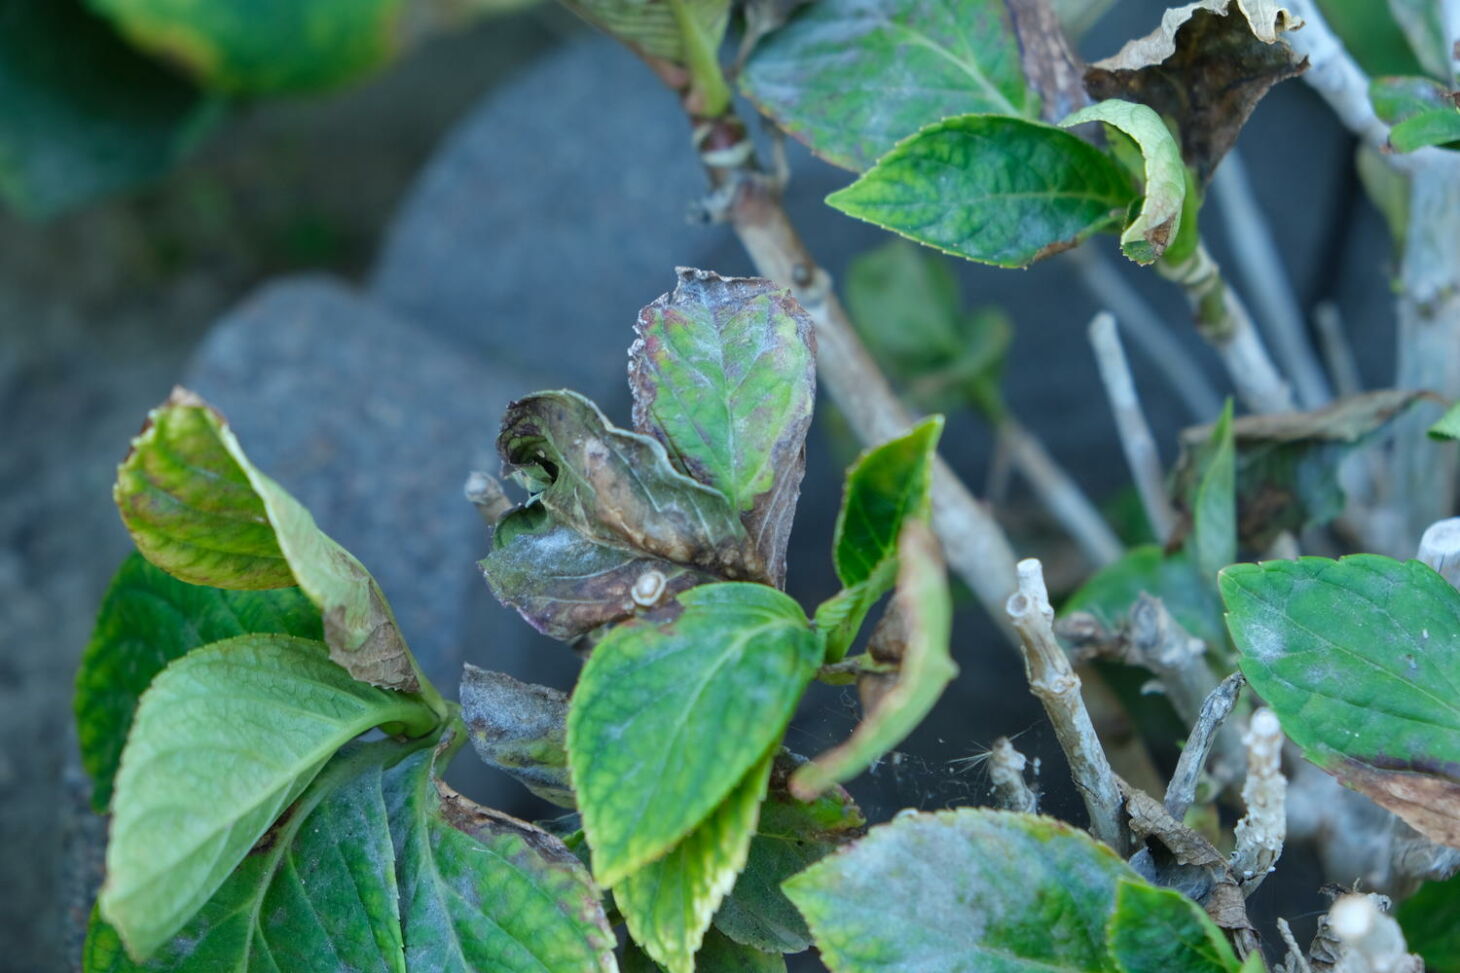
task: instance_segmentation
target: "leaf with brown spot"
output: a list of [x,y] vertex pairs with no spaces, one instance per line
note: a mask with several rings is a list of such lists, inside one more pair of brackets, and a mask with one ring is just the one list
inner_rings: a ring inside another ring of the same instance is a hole
[[725,495],[675,470],[662,444],[655,439],[613,426],[591,401],[572,391],[537,392],[509,405],[497,446],[507,469],[557,521],[596,543],[694,566],[725,578],[766,580],[766,566],[751,545],[743,525]]
[[[1406,390],[1380,390],[1339,400],[1319,410],[1244,416],[1231,424],[1236,451],[1237,530],[1242,545],[1264,550],[1280,532],[1326,523],[1342,512],[1346,500],[1336,474],[1340,461],[1348,454],[1418,402],[1435,398],[1431,393]],[[1180,502],[1196,493],[1196,481],[1216,445],[1212,441],[1212,425],[1187,428],[1181,435],[1181,453],[1173,479],[1173,496]]]
[[1307,63],[1277,37],[1297,22],[1268,0],[1204,0],[1166,11],[1160,27],[1149,36],[1128,42],[1116,56],[1094,63],[1084,76],[1087,89],[1094,99],[1115,98],[1144,103],[1177,125],[1184,158],[1204,186],[1257,104],[1271,87],[1306,70]]

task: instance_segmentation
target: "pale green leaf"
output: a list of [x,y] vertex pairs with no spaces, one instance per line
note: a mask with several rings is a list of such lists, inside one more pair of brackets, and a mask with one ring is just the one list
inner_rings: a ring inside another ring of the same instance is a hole
[[1066,824],[1048,818],[981,809],[902,815],[843,851],[826,858],[785,883],[784,888],[808,920],[824,960],[834,973],[876,973],[911,970],[933,970],[949,973],[1114,973],[1106,947],[1105,928],[1114,908],[1117,882],[1137,876],[1112,850]]
[[360,680],[409,692],[427,689],[381,589],[362,564],[318,528],[308,511],[274,481],[253,467],[222,416],[191,392],[177,388],[167,402],[150,413],[148,422],[118,470],[113,496],[139,550],[152,562],[182,581],[231,589],[277,588],[297,584],[323,613],[325,638],[333,659]]
[[774,759],[769,755],[738,783],[719,807],[666,854],[629,875],[613,887],[614,900],[625,919],[630,935],[650,956],[671,973],[694,973],[696,956],[717,908],[735,883],[737,874],[744,867]]
[[819,0],[759,45],[741,77],[742,91],[767,115],[829,162],[859,172],[865,171],[902,139],[930,122],[953,115],[987,113],[1034,117],[1039,113],[1039,100],[1024,78],[1017,39],[1004,0]]
[[1175,890],[1154,887],[1138,880],[1122,879],[1117,888],[1115,911],[1108,930],[1111,953],[1121,973],[1240,973],[1240,964],[1222,932],[1197,904]]
[[1395,21],[1403,32],[1411,49],[1427,73],[1435,77],[1449,81],[1455,78],[1455,45],[1458,39],[1449,33],[1454,21],[1447,23],[1447,12],[1444,0],[1388,0],[1388,4]]
[[724,278],[709,272],[680,268],[677,288],[640,311],[637,327],[638,339],[630,350],[629,380],[634,394],[635,428],[660,440],[680,469],[725,495],[741,519],[773,582],[780,585],[784,577],[784,555],[804,469],[804,444],[815,398],[815,369],[811,319],[788,292],[760,278]]
[[[675,12],[673,0],[565,0],[565,5],[577,14],[605,31],[643,56],[685,66],[689,65],[692,53],[685,37],[685,29]],[[727,27],[731,5],[729,0],[682,0],[691,33],[712,51],[718,47]]]
[[1232,403],[1229,399],[1213,431],[1208,445],[1206,465],[1191,505],[1193,522],[1191,540],[1192,560],[1205,581],[1214,582],[1219,571],[1236,560],[1237,549],[1236,502],[1236,458],[1233,431]]
[[239,593],[175,580],[135,552],[122,563],[108,589],[76,677],[74,709],[82,762],[93,782],[92,805],[104,814],[111,799],[113,778],[140,696],[167,664],[201,645],[248,633],[278,633],[316,640],[322,639],[320,612],[296,589]]
[[1460,439],[1460,402],[1449,408],[1442,417],[1429,427],[1429,434],[1432,438],[1441,439]]
[[132,954],[144,958],[169,939],[207,902],[255,843],[344,743],[377,725],[419,736],[434,727],[438,718],[419,698],[361,684],[333,662],[320,643],[283,635],[243,635],[193,650],[162,671],[142,698],[116,777],[106,879],[99,901],[102,916],[117,928]]
[[799,768],[790,776],[791,793],[802,800],[811,800],[833,784],[852,779],[906,738],[932,709],[946,686],[959,672],[950,654],[952,607],[938,542],[928,525],[913,519],[904,525],[899,544],[896,589],[889,611],[892,634],[883,642],[874,637],[869,651],[875,662],[896,667],[895,673],[864,673],[858,682],[867,708],[862,721],[848,740]]
[[618,625],[596,646],[570,701],[567,736],[571,773],[598,881],[611,887],[671,849],[708,816],[777,743],[819,661],[820,646],[798,605],[782,593],[763,585],[727,583],[695,587],[659,613]]
[[1232,637],[1240,651],[1243,675],[1278,715],[1287,736],[1300,746],[1308,759],[1391,810],[1432,839],[1460,847],[1460,623],[1460,592],[1419,561],[1400,562],[1374,555],[1356,555],[1336,561],[1320,558],[1233,565],[1222,572],[1220,584]]
[[723,577],[762,579],[766,568],[751,545],[741,521],[724,494],[675,470],[662,444],[651,437],[613,427],[591,401],[571,391],[537,392],[509,405],[497,444],[509,472],[562,524],[597,543],[700,568]]
[[1058,128],[1018,118],[971,114],[938,121],[902,141],[856,182],[826,198],[829,206],[922,243],[972,260],[1007,267],[1023,267],[1050,254],[1074,246],[1092,234],[1120,224],[1135,194],[1124,171],[1099,149]]
[[1147,265],[1160,258],[1179,233],[1185,201],[1187,177],[1179,146],[1161,117],[1146,105],[1118,99],[1109,99],[1088,106],[1065,118],[1060,124],[1065,129],[1096,120],[1113,126],[1134,140],[1144,160],[1144,191],[1140,210],[1121,235],[1122,250],[1132,261]]
[[1440,146],[1448,148],[1460,148],[1460,106],[1422,113],[1391,127],[1388,143],[1396,152],[1405,153],[1428,147]]

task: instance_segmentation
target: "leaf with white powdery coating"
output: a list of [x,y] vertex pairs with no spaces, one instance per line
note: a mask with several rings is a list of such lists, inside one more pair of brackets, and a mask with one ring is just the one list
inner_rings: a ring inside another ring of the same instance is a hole
[[333,659],[358,679],[407,692],[420,691],[424,682],[381,589],[362,564],[318,528],[309,512],[273,480],[254,468],[222,416],[196,395],[179,387],[150,417],[118,471],[114,495],[123,520],[142,554],[171,575],[190,583],[233,589],[279,588],[297,584],[323,613],[325,638]]
[[1282,720],[1283,729],[1313,763],[1395,813],[1434,841],[1460,848],[1460,592],[1419,561],[1400,562],[1374,555],[1355,555],[1336,561],[1320,558],[1233,565],[1222,572],[1220,583],[1233,640],[1241,651],[1242,673]]
[[827,161],[857,172],[865,171],[902,139],[934,119],[963,114],[988,113],[1035,117],[1040,103],[1024,78],[1018,45],[1005,0],[819,0],[761,43],[744,69],[740,87],[758,108]]
[[659,612],[617,626],[595,647],[570,701],[567,737],[572,778],[598,881],[610,887],[668,851],[707,817],[779,740],[819,660],[819,643],[798,605],[785,595],[764,585],[729,583],[696,587]]
[[122,563],[108,589],[77,675],[74,706],[82,763],[93,782],[92,808],[104,814],[110,801],[114,775],[140,696],[169,663],[202,645],[249,633],[278,633],[316,640],[322,639],[320,611],[296,589],[243,593],[185,583],[168,575],[135,552]]
[[1061,128],[1068,128],[1089,122],[1098,121],[1111,125],[1132,138],[1139,147],[1144,160],[1144,193],[1140,211],[1121,235],[1122,250],[1132,261],[1147,265],[1160,258],[1179,232],[1186,192],[1185,168],[1177,143],[1158,114],[1147,106],[1117,99],[1109,99],[1077,111],[1060,122]]
[[902,815],[786,882],[784,889],[809,922],[824,961],[836,973],[891,973],[902,970],[934,970],[949,973],[1115,973],[1106,949],[1105,928],[1114,907],[1117,882],[1138,877],[1112,850],[1070,826],[1046,817],[980,809]]
[[896,590],[887,617],[872,638],[868,651],[874,661],[895,671],[861,674],[858,684],[864,710],[864,718],[848,740],[793,772],[790,781],[790,792],[800,800],[811,800],[835,783],[851,779],[907,737],[935,705],[944,688],[959,672],[949,653],[952,618],[952,605],[937,539],[925,522],[910,519],[903,527],[899,542]]
[[784,554],[804,470],[804,445],[815,397],[814,324],[789,292],[761,278],[725,278],[711,272],[679,268],[677,288],[640,311],[629,366],[636,429],[659,440],[683,470],[726,496],[740,516],[773,584],[784,580]]
[[504,673],[488,671],[466,663],[460,690],[462,712],[475,751],[484,763],[515,778],[538,797],[564,808],[576,808],[569,776],[566,752],[567,694],[550,687],[521,682]]
[[737,875],[744,866],[771,771],[773,758],[768,756],[745,776],[713,813],[663,856],[632,873],[613,888],[614,898],[634,941],[671,973],[694,973],[696,957],[717,908],[735,883]]
[[1139,881],[1124,879],[1118,885],[1115,910],[1108,932],[1111,953],[1122,973],[1240,973],[1240,964],[1221,930],[1196,903],[1173,889],[1158,888]]
[[919,242],[971,260],[1006,267],[1024,267],[1051,254],[1075,246],[1093,233],[1118,225],[1136,194],[1120,166],[1098,149],[1058,127],[1011,117],[970,114],[934,123],[902,141],[854,184],[830,195],[825,201],[836,209]]
[[854,639],[868,611],[894,584],[898,541],[905,521],[930,517],[931,485],[937,445],[944,425],[943,416],[930,416],[901,436],[864,451],[848,470],[833,540],[833,560],[844,589],[817,608],[815,620],[827,643],[826,662],[839,662]]
[[662,444],[651,437],[614,427],[591,401],[572,391],[537,392],[509,405],[497,444],[508,471],[561,523],[599,543],[698,567],[723,577],[762,579],[766,568],[750,544],[744,527],[725,495],[675,470]]
[[416,736],[431,730],[438,718],[420,699],[363,684],[332,662],[321,644],[282,635],[243,635],[197,649],[168,666],[142,697],[116,779],[106,878],[99,900],[102,916],[116,927],[133,955],[144,958],[168,940],[202,907],[283,811],[304,790],[339,747],[362,732],[381,725]]

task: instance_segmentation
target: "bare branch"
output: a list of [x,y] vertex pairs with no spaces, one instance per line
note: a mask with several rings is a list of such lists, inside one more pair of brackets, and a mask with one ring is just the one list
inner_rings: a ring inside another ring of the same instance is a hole
[[1223,398],[1203,368],[1171,334],[1168,326],[1135,288],[1129,284],[1112,262],[1093,245],[1084,245],[1067,252],[1064,258],[1075,267],[1082,281],[1099,305],[1108,308],[1116,317],[1120,327],[1148,359],[1157,365],[1171,390],[1182,400],[1191,416],[1200,421],[1207,421],[1220,410]]
[[1272,360],[1245,307],[1236,293],[1223,279],[1220,267],[1200,242],[1193,255],[1180,265],[1157,264],[1159,271],[1182,288],[1194,313],[1198,330],[1219,354],[1241,400],[1254,412],[1265,413],[1293,411],[1294,405],[1288,385]]
[[1018,587],[1007,603],[1008,616],[1020,639],[1030,688],[1042,703],[1068,761],[1075,784],[1086,804],[1092,834],[1124,856],[1128,853],[1129,836],[1124,824],[1123,797],[1080,693],[1080,680],[1056,639],[1052,627],[1054,612],[1049,602],[1041,564],[1037,559],[1026,559],[1018,563]]
[[996,805],[1006,810],[1025,813],[1034,813],[1037,809],[1037,797],[1025,780],[1024,771],[1027,765],[1027,758],[1015,748],[1007,737],[1001,737],[993,742],[988,761],[989,779],[994,791]]
[[1248,772],[1243,791],[1246,813],[1235,828],[1236,847],[1231,857],[1231,867],[1248,896],[1260,885],[1281,854],[1286,835],[1286,819],[1285,804],[1287,783],[1280,766],[1283,737],[1278,719],[1270,709],[1262,708],[1253,713],[1243,742],[1248,746]]
[[1204,701],[1183,749],[1164,796],[1164,806],[1173,819],[1182,820],[1195,800],[1198,781],[1214,744],[1237,700],[1245,681],[1240,673],[1233,673],[1220,683]]
[[1388,128],[1377,116],[1368,97],[1368,80],[1330,29],[1315,0],[1285,0],[1286,7],[1304,22],[1301,29],[1287,33],[1284,37],[1297,53],[1308,58],[1309,68],[1302,76],[1305,82],[1325,99],[1346,127],[1377,149],[1382,147],[1388,139]]
[[1330,301],[1324,301],[1315,306],[1313,316],[1325,362],[1329,373],[1333,378],[1337,394],[1341,397],[1357,395],[1363,391],[1363,385],[1352,346],[1349,341],[1344,329],[1341,315],[1336,305]]
[[1069,534],[1093,566],[1102,567],[1118,559],[1124,553],[1124,547],[1098,510],[1069,475],[1049,454],[1039,439],[1013,417],[1006,417],[999,425],[1000,438],[1013,465],[1031,486],[1047,510]]
[[501,483],[494,477],[482,471],[471,471],[464,486],[464,494],[467,500],[474,505],[488,527],[494,527],[514,506],[503,490]]
[[1237,269],[1252,295],[1284,368],[1291,377],[1299,401],[1305,409],[1313,409],[1329,403],[1333,395],[1308,336],[1304,317],[1284,268],[1283,260],[1255,194],[1239,152],[1235,148],[1229,152],[1216,172],[1212,184],[1235,256]]
[[1341,946],[1340,955],[1333,973],[1423,973],[1425,966],[1419,957],[1409,953],[1401,929],[1396,921],[1379,908],[1375,896],[1354,894],[1341,897],[1334,904],[1328,914],[1328,927]]
[[1286,919],[1280,916],[1276,921],[1277,928],[1287,950],[1287,955],[1283,965],[1288,973],[1312,973],[1311,967],[1301,948],[1298,944]]
[[1102,311],[1089,324],[1089,336],[1096,355],[1098,367],[1117,426],[1124,452],[1145,511],[1158,541],[1164,544],[1172,535],[1176,520],[1164,487],[1164,476],[1155,442],[1142,411],[1126,357],[1117,332],[1114,317]]
[[1434,523],[1427,528],[1421,538],[1417,558],[1440,574],[1453,586],[1460,586],[1460,518],[1450,518]]

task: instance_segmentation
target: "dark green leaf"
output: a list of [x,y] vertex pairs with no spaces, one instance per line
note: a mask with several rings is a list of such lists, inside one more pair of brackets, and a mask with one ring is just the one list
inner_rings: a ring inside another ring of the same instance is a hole
[[[1237,525],[1239,541],[1252,549],[1265,549],[1279,533],[1327,523],[1343,511],[1345,498],[1337,477],[1339,463],[1350,451],[1430,394],[1405,390],[1381,390],[1345,398],[1316,411],[1242,416],[1233,423],[1236,458]],[[1210,425],[1186,429],[1181,436],[1182,454],[1174,475],[1180,496],[1191,490],[1197,470],[1204,469],[1213,431]]]
[[1240,973],[1240,964],[1220,929],[1197,904],[1175,890],[1154,887],[1139,881],[1121,879],[1117,889],[1115,911],[1108,931],[1111,953],[1121,973]]
[[196,89],[125,43],[105,21],[87,12],[78,0],[0,0],[0,118],[0,199],[24,214],[42,218],[102,195],[135,187],[158,177],[186,154],[221,116],[221,106],[204,98]]
[[1450,35],[1444,0],[1388,0],[1390,11],[1409,43],[1410,48],[1426,71],[1435,77],[1449,80],[1454,78],[1454,45],[1457,39]]
[[1089,106],[1065,118],[1060,124],[1065,129],[1097,120],[1118,129],[1135,142],[1143,159],[1143,197],[1140,210],[1121,234],[1122,251],[1132,260],[1147,265],[1160,258],[1178,234],[1184,210],[1187,177],[1180,150],[1165,123],[1158,114],[1146,105],[1115,99],[1110,99]]
[[661,441],[681,470],[725,495],[740,516],[773,584],[784,583],[785,552],[804,468],[804,444],[816,395],[812,320],[788,292],[760,278],[724,278],[712,273],[681,268],[676,289],[642,310],[637,323],[638,339],[630,350],[629,380],[634,393],[635,428]]
[[423,689],[423,681],[381,589],[361,563],[320,530],[307,510],[278,484],[252,466],[223,417],[195,395],[179,387],[163,405],[154,410],[118,471],[114,496],[123,519],[143,556],[180,580],[231,589],[264,589],[298,585],[323,613],[325,638],[333,659],[358,679],[411,693]]
[[614,886],[614,898],[634,941],[671,973],[694,973],[696,956],[717,908],[730,890],[745,861],[756,826],[760,804],[765,795],[773,757],[767,756],[730,792],[721,805],[664,856],[643,866]]
[[706,935],[704,944],[696,957],[697,969],[705,973],[786,973],[786,963],[780,954],[767,952],[737,943],[712,928]]
[[186,971],[323,970],[393,971],[428,970],[578,973],[611,970],[613,939],[587,871],[557,839],[527,824],[474,806],[456,794],[438,791],[429,739],[410,746],[388,741],[347,746],[325,769],[191,922],[147,964],[138,968],[126,957],[113,930],[94,915],[86,950],[85,973],[182,973]]
[[538,392],[509,405],[497,445],[509,472],[531,491],[556,521],[598,543],[701,568],[721,576],[760,579],[765,571],[734,509],[723,494],[676,471],[657,439],[613,427],[592,402],[571,391]]
[[1387,4],[1376,0],[1316,0],[1318,6],[1329,25],[1366,73],[1372,76],[1387,75],[1413,75],[1422,73],[1422,69]]
[[903,527],[898,549],[896,590],[887,617],[872,638],[868,651],[874,662],[892,671],[861,674],[859,682],[864,718],[848,740],[795,771],[790,780],[791,793],[803,800],[812,800],[834,784],[856,776],[906,738],[932,709],[946,686],[959,672],[950,654],[952,606],[938,543],[930,528],[919,520],[909,520]]
[[1312,762],[1396,813],[1433,840],[1460,847],[1460,607],[1460,593],[1430,568],[1416,561],[1400,562],[1373,555],[1357,555],[1337,561],[1315,558],[1229,566],[1220,577],[1228,624],[1240,652],[1243,675],[1279,716],[1285,732]]
[[541,504],[532,504],[508,514],[494,530],[492,551],[479,564],[495,596],[505,605],[516,609],[535,629],[557,639],[570,642],[603,627],[630,618],[638,611],[670,599],[690,587],[715,580],[714,576],[670,561],[599,543],[556,521]]
[[74,705],[82,762],[94,784],[92,805],[100,814],[106,811],[111,798],[113,779],[140,695],[167,664],[201,645],[248,633],[277,633],[321,640],[320,612],[296,588],[265,592],[235,592],[179,582],[134,553],[123,562],[109,587],[77,675]]
[[951,4],[921,0],[819,0],[758,46],[742,77],[742,89],[759,108],[828,161],[860,173],[922,126],[947,116],[976,113],[1036,116],[1040,102],[1026,83],[1021,66],[1020,51],[1004,0],[952,0]]
[[1460,874],[1445,881],[1426,883],[1412,896],[1399,905],[1396,914],[1409,948],[1423,958],[1429,973],[1460,973]]
[[184,0],[87,0],[92,8],[112,19],[132,42],[163,60],[183,67],[206,86],[233,94],[260,95],[334,88],[383,66],[397,54],[405,28],[406,2],[399,0],[315,0],[303,5],[289,0],[212,0],[204,6]]
[[656,614],[616,626],[596,647],[571,698],[568,722],[569,762],[598,881],[609,888],[671,849],[708,816],[777,743],[819,661],[820,646],[798,605],[786,596],[764,585],[731,583],[696,587]]
[[782,883],[862,832],[866,820],[845,790],[834,786],[810,803],[797,800],[788,790],[788,776],[807,761],[784,750],[776,759],[767,799],[761,808],[759,824],[746,861],[730,893],[714,917],[714,926],[735,942],[772,954],[801,952],[813,945],[809,928],[780,887]]
[[365,685],[331,662],[322,644],[284,635],[243,635],[196,649],[167,666],[143,696],[116,777],[106,879],[99,901],[102,916],[118,928],[131,953],[143,959],[169,940],[207,902],[255,843],[344,743],[377,725],[419,736],[436,725],[437,716],[419,698]]
[[1211,582],[1222,568],[1234,562],[1237,556],[1235,447],[1232,426],[1232,402],[1229,398],[1208,442],[1206,465],[1191,505],[1193,523],[1191,541],[1192,560],[1204,580]]
[[1078,243],[1095,232],[1120,224],[1135,194],[1125,173],[1102,151],[1059,128],[1021,119],[991,115],[964,115],[934,123],[899,143],[857,182],[827,197],[829,206],[930,246],[980,262],[1019,268]]
[[901,815],[846,850],[828,857],[785,883],[785,890],[807,918],[825,962],[837,973],[934,969],[944,973],[1108,973],[1114,969],[1106,949],[1105,927],[1114,907],[1117,882],[1137,876],[1112,850],[1069,826],[1049,818],[978,809]]
[[1061,606],[1060,615],[1085,611],[1095,616],[1109,629],[1122,622],[1142,591],[1159,598],[1184,629],[1211,646],[1225,646],[1226,636],[1221,617],[1221,607],[1211,584],[1196,568],[1189,553],[1181,552],[1167,557],[1159,546],[1147,545],[1130,549],[1122,558],[1096,573]]
[[566,751],[567,694],[549,687],[523,683],[503,673],[491,672],[466,664],[460,689],[462,712],[474,749],[487,765],[511,775],[539,797],[563,808],[576,807],[569,776]]
[[848,471],[833,543],[834,564],[845,589],[816,609],[816,625],[827,641],[826,661],[839,662],[854,639],[868,611],[893,585],[896,575],[897,542],[904,524],[911,519],[926,519],[930,512],[930,491],[937,444],[944,423],[941,415],[928,418],[902,436],[865,451]]
[[1196,172],[1198,185],[1204,187],[1262,97],[1274,85],[1301,72],[1304,60],[1278,38],[1291,24],[1274,3],[1242,4],[1234,0],[1202,0],[1166,11],[1160,26],[1151,35],[1128,42],[1115,56],[1092,64],[1085,74],[1086,87],[1094,99],[1119,99],[1145,104],[1177,128],[1183,160]]

